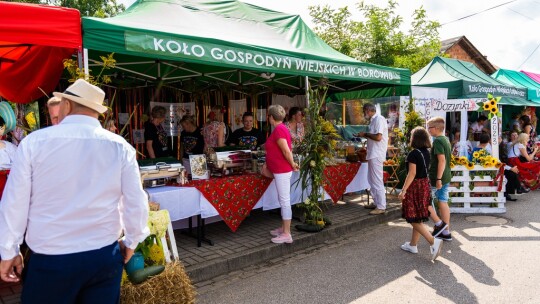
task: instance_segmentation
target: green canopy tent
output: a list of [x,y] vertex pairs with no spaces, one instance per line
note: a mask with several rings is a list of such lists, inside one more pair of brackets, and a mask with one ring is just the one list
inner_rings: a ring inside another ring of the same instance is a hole
[[519,87],[523,87],[527,89],[528,100],[536,102],[536,106],[540,106],[540,83],[536,82],[530,78],[525,74],[521,72],[510,70],[504,69],[500,69],[490,76],[493,78],[508,85]]
[[238,87],[253,85],[259,87],[278,87],[291,90],[304,90],[307,77],[318,78],[325,77],[329,79],[329,88],[334,91],[342,91],[363,89],[368,90],[375,96],[386,96],[400,90],[408,92],[410,85],[410,70],[391,68],[359,62],[334,50],[318,37],[302,20],[298,15],[290,15],[234,0],[216,1],[174,0],[139,0],[126,11],[114,17],[105,19],[86,17],[82,20],[84,48],[91,50],[88,59],[90,64],[99,65],[98,56],[114,52],[117,63],[117,78],[130,79],[135,83],[169,84],[182,89],[183,82],[194,79],[205,82],[219,82]]
[[529,105],[534,106],[540,104],[527,100],[527,90],[521,86],[509,85],[485,74],[472,63],[447,58],[435,57],[430,63],[412,76],[412,85],[443,88],[448,88],[448,99],[481,98],[485,98],[489,92],[494,96],[501,97],[500,104],[505,105]]
[[[500,81],[509,85],[526,87],[527,91],[528,99],[536,103],[536,116],[540,115],[540,109],[537,107],[540,107],[540,84],[530,78],[524,73],[516,71],[504,69],[500,69],[490,76]],[[507,122],[512,120],[512,115],[518,112],[513,113],[509,111],[505,111],[503,114],[503,121]],[[537,132],[540,130],[540,126],[538,125],[536,126]]]
[[[485,74],[472,63],[462,61],[454,59],[435,57],[430,63],[412,76],[412,84],[416,86],[422,86],[444,88],[448,88],[448,99],[486,98],[489,93],[497,97],[501,97],[499,102],[501,105],[520,106],[536,106],[539,104],[527,99],[527,91],[526,87],[509,85]],[[492,137],[493,155],[498,156],[498,150],[493,144],[498,142],[498,137]],[[465,124],[461,124],[461,133],[466,135],[467,129]],[[467,120],[466,112],[462,112],[461,121]],[[503,120],[503,126],[507,126],[507,121]],[[465,138],[464,135],[461,139],[464,145]]]

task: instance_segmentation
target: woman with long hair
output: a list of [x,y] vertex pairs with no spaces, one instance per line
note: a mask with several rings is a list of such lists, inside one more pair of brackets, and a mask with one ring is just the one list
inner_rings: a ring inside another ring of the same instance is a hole
[[302,121],[303,117],[302,110],[298,107],[291,107],[288,116],[288,121],[284,125],[289,129],[293,145],[294,146],[301,142],[303,139],[305,134],[304,130],[304,126]]
[[430,162],[430,153],[428,149],[431,148],[430,135],[423,127],[417,127],[411,131],[410,145],[413,149],[407,156],[406,162],[407,174],[402,190],[398,196],[402,203],[402,216],[406,221],[412,225],[413,230],[410,242],[405,242],[400,248],[411,253],[418,253],[417,245],[419,241],[420,235],[424,237],[430,245],[431,257],[433,261],[438,257],[441,251],[443,241],[439,238],[433,237],[426,227],[423,222],[428,221],[430,214],[429,209],[431,198],[431,190],[428,171],[428,166]]
[[538,146],[535,146],[532,152],[528,153],[526,146],[529,140],[529,135],[525,133],[520,133],[516,141],[510,146],[508,153],[508,161],[511,166],[517,166],[519,173],[519,179],[525,186],[531,189],[537,189],[540,185],[540,162],[534,161],[534,157],[538,151]]
[[267,168],[273,175],[278,194],[278,199],[281,207],[282,225],[278,228],[271,231],[270,234],[275,237],[270,240],[274,243],[293,243],[290,226],[292,218],[292,211],[290,201],[290,192],[292,171],[298,171],[299,165],[294,162],[292,151],[291,135],[282,122],[285,117],[286,113],[283,107],[279,105],[273,105],[268,108],[268,122],[272,125],[273,129],[265,144],[266,154],[266,164]]
[[533,152],[533,151],[536,146],[536,134],[535,127],[532,125],[530,117],[526,115],[522,115],[519,119],[520,125],[521,123],[521,128],[522,132],[527,134],[529,137],[528,141],[526,144],[527,153],[529,154]]

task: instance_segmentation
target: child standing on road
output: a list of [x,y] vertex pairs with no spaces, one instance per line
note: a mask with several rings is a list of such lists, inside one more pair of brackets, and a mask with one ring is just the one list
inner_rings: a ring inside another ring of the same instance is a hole
[[438,205],[442,221],[437,215],[433,207],[429,206],[430,215],[435,224],[432,234],[435,237],[439,237],[445,241],[452,241],[449,227],[450,223],[450,210],[448,205],[449,195],[449,186],[451,179],[451,171],[450,167],[451,155],[451,146],[449,140],[444,134],[445,120],[441,117],[434,117],[427,121],[429,135],[433,136],[433,142],[430,157],[429,177],[431,184],[431,190],[433,198]]
[[430,184],[428,176],[428,165],[430,161],[430,153],[428,149],[431,145],[428,132],[423,127],[416,127],[411,133],[410,146],[414,149],[407,156],[406,163],[407,173],[403,188],[398,197],[402,202],[402,217],[413,226],[411,241],[401,245],[401,249],[412,253],[418,253],[417,244],[421,235],[430,243],[431,257],[434,261],[440,254],[442,247],[442,240],[431,235],[423,223],[429,219],[430,213],[428,209],[430,205]]

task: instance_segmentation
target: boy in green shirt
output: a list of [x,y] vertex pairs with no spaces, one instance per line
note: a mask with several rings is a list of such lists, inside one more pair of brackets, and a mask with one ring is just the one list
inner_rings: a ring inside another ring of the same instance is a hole
[[449,195],[449,186],[451,179],[451,171],[450,167],[451,155],[451,146],[447,137],[443,135],[445,123],[443,117],[434,117],[427,121],[429,135],[434,136],[431,152],[431,159],[430,163],[429,176],[432,189],[432,196],[439,204],[439,209],[441,218],[438,217],[433,207],[429,207],[430,214],[432,219],[435,223],[434,230],[432,234],[434,237],[438,237],[446,241],[451,241],[452,239],[449,228],[450,220],[450,210],[448,205]]

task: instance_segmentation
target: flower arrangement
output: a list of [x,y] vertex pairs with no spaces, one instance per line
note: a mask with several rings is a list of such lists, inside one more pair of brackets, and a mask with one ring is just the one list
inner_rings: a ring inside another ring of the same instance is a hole
[[501,118],[501,114],[498,109],[498,102],[500,101],[501,97],[495,97],[491,94],[488,94],[487,97],[488,100],[484,102],[480,102],[478,105],[479,107],[478,111],[481,112],[485,111],[489,112],[488,117],[490,119],[495,115],[496,115]]
[[473,152],[472,159],[469,161],[468,157],[463,156],[459,157],[452,156],[450,164],[450,168],[454,168],[457,165],[461,165],[465,166],[469,170],[473,170],[475,167],[475,165],[479,165],[485,168],[490,168],[494,167],[498,169],[503,165],[500,161],[489,154],[485,149],[482,149],[477,151]]
[[332,124],[326,120],[319,114],[326,98],[327,86],[326,79],[321,79],[317,88],[309,90],[309,104],[306,110],[305,137],[303,141],[296,147],[296,151],[301,155],[302,159],[300,165],[300,177],[297,185],[304,189],[312,188],[308,196],[299,207],[304,210],[305,224],[317,225],[321,230],[326,223],[320,201],[323,197],[322,185],[327,182],[324,176],[324,169],[336,153],[337,140],[341,138]]

